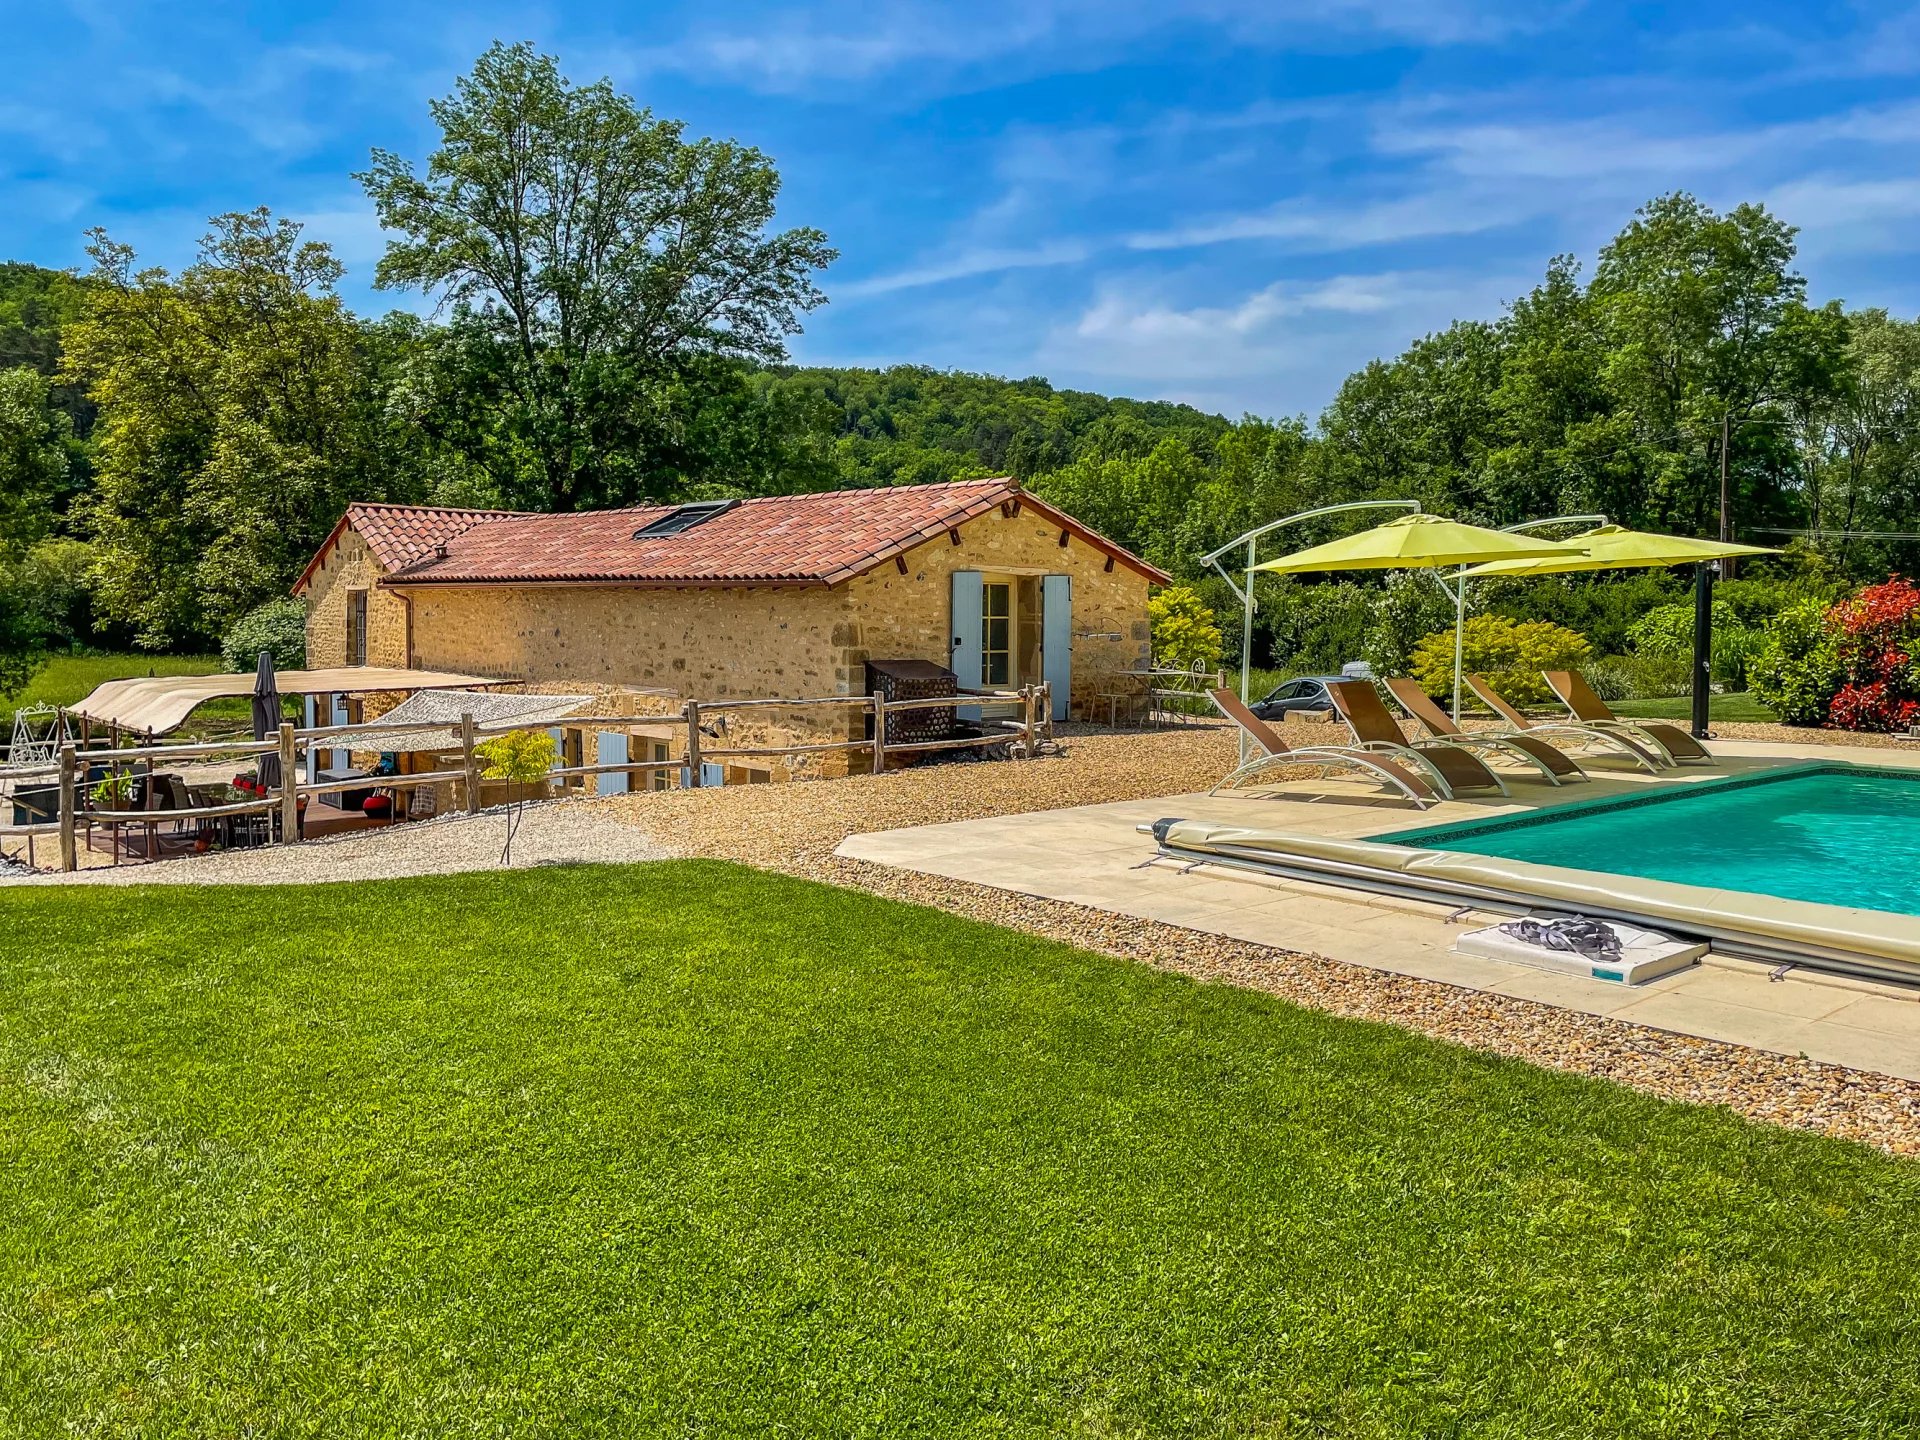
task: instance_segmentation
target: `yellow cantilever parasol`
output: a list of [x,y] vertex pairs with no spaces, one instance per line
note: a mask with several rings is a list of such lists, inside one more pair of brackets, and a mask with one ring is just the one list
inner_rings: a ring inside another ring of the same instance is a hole
[[[1255,570],[1280,573],[1365,569],[1449,569],[1490,561],[1534,561],[1577,560],[1586,554],[1579,540],[1556,543],[1479,527],[1423,512],[1399,517],[1353,535],[1254,566]],[[1450,586],[1436,575],[1455,602],[1456,620],[1453,711],[1457,719],[1460,711],[1465,589],[1457,580]]]
[[1686,538],[1632,530],[1616,525],[1604,525],[1567,539],[1565,544],[1585,553],[1499,559],[1476,564],[1462,572],[1464,578],[1518,577],[1621,568],[1668,568],[1731,557],[1779,554],[1778,549]]
[[1427,569],[1450,568],[1490,561],[1514,561],[1581,558],[1586,553],[1581,541],[1549,542],[1501,531],[1485,529],[1435,515],[1416,513],[1402,516],[1357,533],[1252,567],[1260,571],[1283,573],[1362,569]]

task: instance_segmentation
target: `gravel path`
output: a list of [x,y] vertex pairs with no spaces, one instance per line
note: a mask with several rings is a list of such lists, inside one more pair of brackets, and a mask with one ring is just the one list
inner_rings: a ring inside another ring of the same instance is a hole
[[[349,881],[499,868],[506,821],[501,810],[476,815],[459,814],[298,844],[183,857],[151,865],[130,865],[19,879],[0,873],[0,884],[263,884]],[[512,869],[581,861],[618,863],[663,858],[644,830],[619,823],[602,809],[571,802],[529,805],[512,847]]]
[[[938,767],[822,784],[656,793],[594,803],[639,825],[668,854],[729,859],[938,908],[1212,982],[1242,985],[1337,1015],[1386,1022],[1466,1046],[1619,1083],[1663,1098],[1727,1107],[1748,1118],[1865,1142],[1894,1153],[1920,1155],[1920,1083],[1722,1043],[1249,943],[1092,908],[834,856],[846,835],[947,821],[1191,792],[1214,784],[1232,759],[1234,742],[1226,731],[1197,729],[1142,736],[1096,734],[1071,738],[1066,755],[1025,764]],[[1806,741],[1807,733],[1774,726],[1741,726],[1742,738]],[[1326,726],[1297,721],[1287,728],[1295,744],[1327,736]]]

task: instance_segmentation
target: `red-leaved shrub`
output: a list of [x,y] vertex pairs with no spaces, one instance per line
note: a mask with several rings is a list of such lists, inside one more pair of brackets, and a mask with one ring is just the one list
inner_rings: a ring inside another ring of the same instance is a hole
[[1882,584],[1867,586],[1829,609],[1826,623],[1836,634],[1843,681],[1832,702],[1829,719],[1836,727],[1860,731],[1904,730],[1920,722],[1920,667],[1914,660],[1920,649],[1920,589],[1897,575]]

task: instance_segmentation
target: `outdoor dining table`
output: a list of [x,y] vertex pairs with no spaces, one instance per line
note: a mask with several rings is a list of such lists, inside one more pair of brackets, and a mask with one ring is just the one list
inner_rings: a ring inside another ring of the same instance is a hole
[[[226,848],[248,848],[272,844],[279,821],[277,806],[272,809],[214,817],[200,821],[203,834]],[[262,798],[228,783],[218,782],[192,785],[188,791],[196,804],[211,807],[230,805]]]

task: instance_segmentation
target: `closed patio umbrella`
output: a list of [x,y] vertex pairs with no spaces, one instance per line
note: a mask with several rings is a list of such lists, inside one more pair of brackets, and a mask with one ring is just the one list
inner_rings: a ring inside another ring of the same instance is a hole
[[[1422,569],[1434,571],[1498,560],[1524,561],[1579,557],[1586,553],[1579,539],[1559,543],[1483,528],[1423,512],[1399,517],[1353,535],[1257,565],[1256,570],[1281,573],[1366,569]],[[1453,711],[1457,720],[1460,711],[1461,669],[1464,628],[1464,585],[1446,587],[1456,604],[1456,622]]]
[[[277,736],[283,713],[274,664],[270,652],[259,651],[255,685],[251,701],[252,734],[256,741]],[[280,757],[276,752],[257,756],[257,771],[260,781],[269,788],[279,789],[283,781]]]

